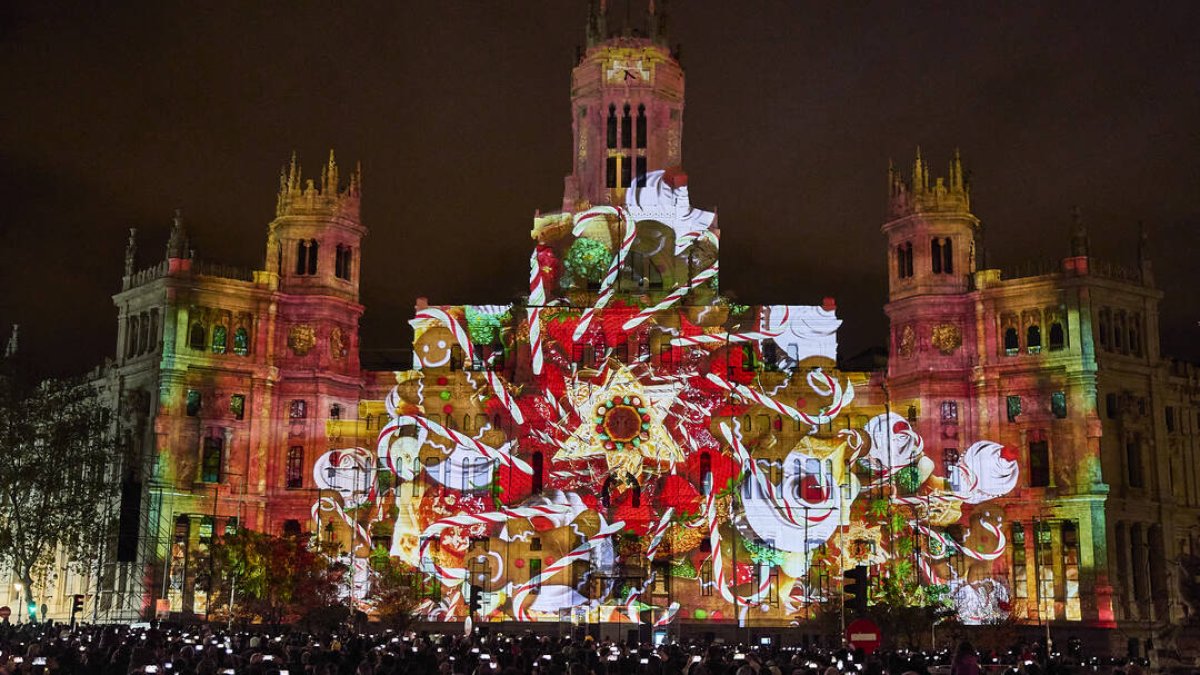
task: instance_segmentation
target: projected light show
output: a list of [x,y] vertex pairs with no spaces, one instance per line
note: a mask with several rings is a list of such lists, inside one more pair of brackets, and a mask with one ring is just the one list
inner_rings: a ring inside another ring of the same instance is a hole
[[[911,580],[909,593],[939,596],[970,623],[1007,614],[1011,591],[990,569],[1005,556],[1004,511],[989,503],[1013,490],[1020,474],[1014,453],[988,439],[975,439],[953,464],[934,461],[909,419],[891,410],[864,373],[842,374],[835,369],[838,320],[831,299],[822,306],[743,306],[718,293],[718,236],[714,214],[691,208],[683,174],[655,170],[627,192],[625,205],[536,217],[527,305],[422,307],[415,316],[414,368],[401,372],[382,406],[376,447],[333,450],[318,461],[313,476],[330,491],[314,507],[314,516],[352,526],[359,552],[370,551],[372,536],[390,530],[389,555],[421,571],[427,580],[419,614],[430,620],[466,619],[470,593],[480,594],[477,621],[586,621],[670,624],[674,619],[784,623],[809,617],[836,595],[843,572],[861,565]],[[361,471],[326,472],[327,464]],[[355,483],[354,474],[384,478]]]

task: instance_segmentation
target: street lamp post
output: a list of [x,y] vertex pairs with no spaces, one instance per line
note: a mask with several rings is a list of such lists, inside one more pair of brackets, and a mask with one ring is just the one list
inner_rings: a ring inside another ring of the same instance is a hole
[[18,593],[18,611],[17,624],[21,623],[23,608],[25,603],[22,593],[24,589],[24,584],[20,582],[16,582],[14,586]]

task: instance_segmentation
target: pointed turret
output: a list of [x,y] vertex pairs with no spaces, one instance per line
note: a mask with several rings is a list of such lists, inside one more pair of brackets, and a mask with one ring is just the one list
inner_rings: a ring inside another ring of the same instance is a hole
[[1080,207],[1074,206],[1071,212],[1072,221],[1071,238],[1071,257],[1087,257],[1089,254],[1090,242],[1086,226],[1083,220]]
[[127,278],[132,276],[135,267],[136,249],[136,236],[137,232],[136,228],[130,228],[125,252],[124,265],[124,276]]
[[891,215],[898,216],[919,212],[970,213],[969,186],[966,181],[960,154],[957,149],[949,164],[947,177],[934,177],[928,163],[922,156],[921,149],[918,145],[912,167],[911,178],[907,181],[889,160],[889,210]]
[[181,209],[176,209],[168,242],[166,254],[167,259],[185,259],[190,258],[189,245],[182,218]]

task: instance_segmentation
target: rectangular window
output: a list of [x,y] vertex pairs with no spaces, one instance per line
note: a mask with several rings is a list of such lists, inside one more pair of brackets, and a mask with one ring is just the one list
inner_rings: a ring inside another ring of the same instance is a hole
[[195,417],[199,415],[202,404],[202,396],[199,390],[189,389],[186,394],[186,414],[190,417]]
[[1054,557],[1051,524],[1045,520],[1035,524],[1036,541],[1035,545],[1039,592],[1039,616],[1044,619],[1055,619],[1055,602],[1056,598],[1055,583]]
[[1051,410],[1055,418],[1064,419],[1067,417],[1067,402],[1065,392],[1061,391],[1056,391],[1051,393]]
[[297,399],[290,402],[289,409],[289,418],[293,420],[298,420],[305,419],[307,415],[306,401]]
[[1018,395],[1009,395],[1006,399],[1007,418],[1010,423],[1015,422],[1022,412],[1021,401],[1021,397]]
[[701,596],[712,596],[714,589],[712,564],[711,559],[703,563],[700,570],[701,592]]
[[617,157],[611,155],[606,158],[606,187],[610,189],[617,187]]
[[238,519],[235,515],[234,517],[229,517],[226,521],[224,529],[224,535],[228,536],[236,534],[238,530]]
[[214,518],[210,515],[206,515],[201,518],[198,533],[199,539],[201,543],[210,543],[212,539],[214,530]]
[[335,403],[330,408],[330,419],[337,420],[341,420],[342,410],[342,405]]
[[223,456],[223,439],[218,437],[208,437],[204,439],[201,472],[201,482],[210,483],[221,483]]
[[286,469],[286,487],[290,489],[294,489],[303,487],[303,448],[300,446],[293,446],[288,449]]
[[537,578],[541,576],[542,568],[542,560],[539,558],[529,558],[529,569],[530,581],[533,582],[531,591],[534,595],[539,592],[541,587],[541,581]]
[[629,187],[631,184],[631,174],[633,166],[629,156],[622,156],[621,161],[621,187]]
[[636,159],[636,178],[640,180],[647,174],[647,161],[645,156],[638,156]]
[[1029,487],[1048,487],[1050,483],[1050,464],[1048,442],[1044,440],[1037,440],[1029,442]]
[[1138,488],[1144,487],[1144,478],[1141,454],[1141,439],[1139,434],[1134,434],[1127,437],[1126,442],[1126,456],[1128,480],[1129,487]]
[[530,551],[542,551],[542,542],[540,537],[532,537],[530,540]]
[[1014,596],[1018,599],[1028,599],[1028,583],[1025,535],[1025,531],[1022,523],[1012,523],[1011,527],[1012,537],[1012,562],[1013,568],[1012,575]]
[[1078,529],[1076,521],[1065,521],[1062,525],[1061,535],[1062,541],[1063,572],[1065,596],[1065,616],[1067,620],[1078,621],[1082,620],[1081,611],[1081,603],[1079,595],[1079,567],[1080,559]]
[[245,396],[241,394],[233,394],[230,398],[230,412],[236,420],[243,420],[245,411]]
[[958,406],[956,401],[943,401],[941,404],[941,417],[943,423],[958,423]]
[[943,466],[945,473],[946,480],[950,489],[953,491],[959,490],[961,486],[961,473],[962,469],[959,465],[960,457],[958,450],[955,448],[945,448],[943,451]]
[[655,563],[653,570],[653,579],[651,593],[655,595],[665,595],[669,593],[670,565],[662,563]]
[[1176,427],[1174,406],[1165,406],[1165,415],[1166,429],[1169,434],[1175,432]]
[[1119,411],[1117,394],[1110,393],[1106,395],[1105,400],[1106,416],[1110,419],[1115,419],[1118,415]]

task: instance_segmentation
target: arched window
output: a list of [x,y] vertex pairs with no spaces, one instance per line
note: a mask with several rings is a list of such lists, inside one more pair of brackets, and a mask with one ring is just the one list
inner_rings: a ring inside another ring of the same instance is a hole
[[1098,340],[1100,345],[1107,349],[1110,344],[1110,332],[1111,318],[1109,310],[1106,308],[1098,311]]
[[1129,325],[1129,349],[1132,354],[1139,356],[1141,355],[1140,326],[1141,319],[1139,314],[1134,314],[1130,316]]
[[297,249],[295,274],[300,275],[306,274],[308,266],[308,240],[299,240],[297,243]]
[[192,349],[202,351],[206,350],[206,331],[203,325],[199,321],[192,324],[189,335],[189,345]]
[[532,478],[532,492],[539,493],[543,490],[544,482],[544,456],[542,451],[535,451],[532,456],[531,467],[533,471]]
[[615,104],[610,104],[606,123],[607,131],[607,148],[614,149],[617,147],[617,127],[616,108]]
[[351,266],[352,250],[350,247],[339,244],[336,249],[335,256],[335,276],[345,280],[350,280],[351,276]]
[[621,123],[622,129],[621,148],[630,148],[633,142],[631,108],[627,102],[623,107],[623,113]]
[[318,242],[314,238],[310,243],[308,254],[307,267],[307,274],[314,275],[317,273],[318,256]]
[[151,310],[149,317],[149,328],[148,332],[149,344],[145,347],[149,351],[156,351],[158,342],[158,309],[156,308]]
[[637,129],[636,148],[647,148],[647,121],[645,107],[642,103],[638,105]]
[[905,243],[905,276],[910,278],[914,275],[913,268],[913,259],[914,261],[912,242]]
[[943,272],[946,274],[953,274],[953,259],[952,242],[951,238],[948,237],[944,239],[942,246],[943,262]]
[[243,327],[239,327],[235,330],[233,342],[233,350],[235,354],[242,356],[248,355],[248,331]]
[[931,242],[931,265],[933,274],[938,274],[942,272],[942,265],[943,261],[942,256],[942,248],[939,239],[933,238]]
[[700,462],[701,490],[702,495],[707,496],[712,492],[713,486],[712,463],[711,455],[709,451],[705,451],[701,453]]
[[1049,334],[1049,349],[1052,351],[1062,350],[1065,346],[1065,335],[1062,323],[1057,321],[1051,324]]
[[211,349],[213,353],[222,354],[226,352],[226,344],[227,330],[224,325],[217,325],[213,327],[212,336]]
[[1019,350],[1019,336],[1016,328],[1011,326],[1006,328],[1004,334],[1004,347],[1006,355],[1015,355]]
[[1032,354],[1040,352],[1042,344],[1041,331],[1039,324],[1032,324],[1027,327],[1026,340],[1027,351]]
[[896,270],[897,278],[906,278],[906,268],[905,253],[906,251],[904,245],[898,245],[896,248]]
[[1113,345],[1116,350],[1121,351],[1125,351],[1126,345],[1126,320],[1124,311],[1120,311],[1115,313],[1113,336]]

